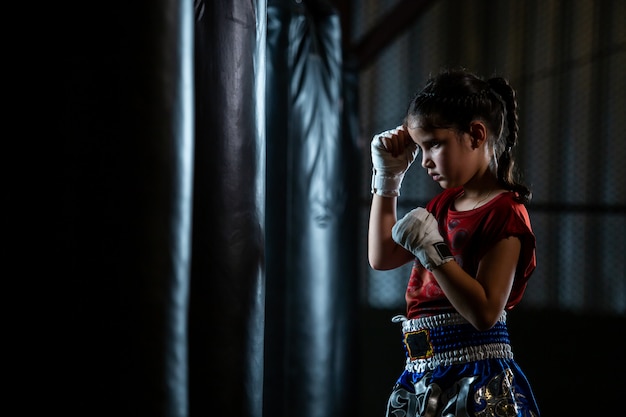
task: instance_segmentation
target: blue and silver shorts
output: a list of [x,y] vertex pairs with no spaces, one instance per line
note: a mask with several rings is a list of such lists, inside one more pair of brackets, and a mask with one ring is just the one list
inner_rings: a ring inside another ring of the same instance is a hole
[[386,417],[539,417],[539,411],[528,380],[513,358],[506,322],[506,311],[499,320],[489,331],[478,331],[458,313],[448,313],[408,320],[403,316],[395,316],[393,322],[402,322],[403,343],[407,359],[405,369],[397,381],[388,401]]

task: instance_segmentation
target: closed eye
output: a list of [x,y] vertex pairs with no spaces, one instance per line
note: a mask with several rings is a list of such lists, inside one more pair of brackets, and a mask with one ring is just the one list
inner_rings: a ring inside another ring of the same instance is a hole
[[426,150],[432,149],[434,148],[435,149],[441,146],[442,145],[442,141],[434,139],[430,140],[429,140],[423,143],[423,148]]

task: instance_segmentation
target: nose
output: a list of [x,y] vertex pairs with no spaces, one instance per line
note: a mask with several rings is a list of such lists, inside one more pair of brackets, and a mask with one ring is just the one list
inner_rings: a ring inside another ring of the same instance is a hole
[[429,153],[427,152],[422,151],[421,153],[422,155],[421,166],[424,168],[428,168],[432,161],[429,156]]

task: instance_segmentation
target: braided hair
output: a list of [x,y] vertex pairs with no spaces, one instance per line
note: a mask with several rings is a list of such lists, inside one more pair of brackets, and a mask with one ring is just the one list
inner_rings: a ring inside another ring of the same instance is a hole
[[496,77],[485,80],[463,69],[446,70],[428,80],[424,88],[414,96],[409,105],[406,120],[419,120],[422,128],[426,130],[441,128],[453,128],[469,134],[471,121],[482,120],[489,130],[497,166],[497,179],[501,186],[516,193],[516,200],[524,204],[529,203],[532,195],[529,188],[519,180],[515,168],[513,150],[517,143],[519,131],[516,93],[505,78]]

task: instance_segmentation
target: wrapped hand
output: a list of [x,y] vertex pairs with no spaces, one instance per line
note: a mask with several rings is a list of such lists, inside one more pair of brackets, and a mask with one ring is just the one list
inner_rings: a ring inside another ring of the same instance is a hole
[[393,240],[415,255],[424,267],[431,271],[443,264],[453,259],[453,257],[447,245],[439,232],[437,220],[424,208],[418,207],[408,213],[393,226],[392,231],[392,236]]
[[381,133],[374,136],[371,142],[371,149],[373,169],[371,192],[383,196],[398,196],[402,180],[405,173],[417,156],[419,149],[402,126]]

